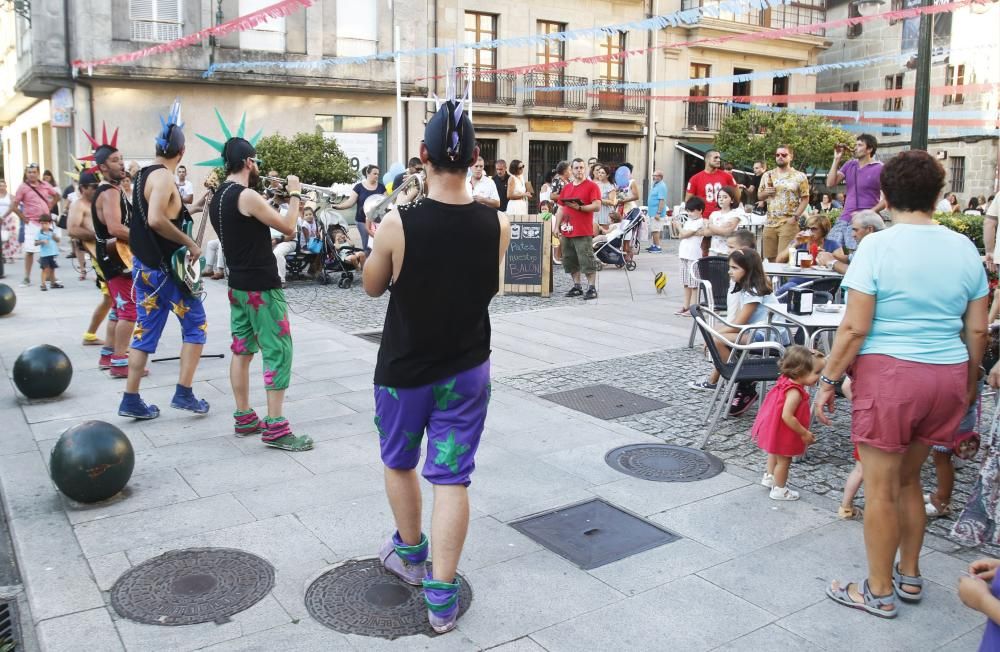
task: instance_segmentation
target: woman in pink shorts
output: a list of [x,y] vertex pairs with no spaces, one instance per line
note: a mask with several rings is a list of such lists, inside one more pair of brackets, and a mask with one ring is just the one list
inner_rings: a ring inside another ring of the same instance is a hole
[[941,164],[926,152],[916,150],[900,153],[884,165],[880,185],[892,215],[893,227],[866,237],[860,244],[841,285],[849,290],[846,312],[822,376],[816,403],[816,416],[827,425],[834,405],[834,391],[850,369],[853,385],[851,440],[857,445],[865,476],[866,507],[864,517],[868,579],[834,582],[827,588],[827,595],[837,602],[887,619],[897,615],[896,598],[914,604],[924,597],[918,558],[924,535],[925,515],[919,471],[933,445],[950,443],[967,408],[976,398],[978,367],[986,344],[987,282],[978,252],[969,238],[933,223],[932,214],[946,177]]

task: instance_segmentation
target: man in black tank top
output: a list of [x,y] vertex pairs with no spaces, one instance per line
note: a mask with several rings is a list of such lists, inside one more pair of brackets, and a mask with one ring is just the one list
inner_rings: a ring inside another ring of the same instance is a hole
[[[490,325],[487,305],[498,290],[499,264],[509,240],[509,223],[503,213],[473,201],[466,180],[467,170],[479,156],[473,127],[460,102],[446,102],[426,126],[420,157],[427,175],[428,198],[390,212],[380,224],[377,242],[364,268],[363,285],[369,296],[380,296],[389,288],[391,292],[375,373],[376,427],[378,431],[388,497],[398,529],[382,546],[379,555],[386,569],[410,584],[423,585],[430,623],[439,634],[454,629],[459,610],[456,570],[468,527],[469,506],[467,492],[489,400]],[[425,430],[429,439],[422,474],[435,488],[431,535],[434,541],[434,578],[427,574],[428,539],[421,531],[421,499],[416,467]],[[440,243],[462,242],[454,254],[455,274],[440,274]]]
[[[287,214],[284,218],[255,190],[259,181],[259,164],[253,144],[238,135],[224,142],[221,154],[227,178],[214,195],[208,207],[208,214],[220,241],[229,271],[228,279],[232,338],[231,381],[236,405],[234,432],[240,436],[260,434],[265,445],[293,452],[309,450],[314,446],[311,437],[293,434],[283,412],[283,399],[290,380],[293,348],[287,306],[271,245],[270,227],[290,236],[294,234],[301,196],[299,178],[289,176],[287,182],[290,199]],[[254,354],[259,351],[262,355],[268,412],[262,423],[251,406],[249,393],[249,370]]]
[[179,102],[175,101],[167,119],[160,118],[162,127],[156,139],[155,163],[140,170],[135,184],[129,233],[133,256],[133,279],[139,318],[133,332],[129,358],[127,387],[118,411],[119,415],[139,419],[152,419],[159,416],[159,407],[145,403],[138,393],[149,354],[155,352],[170,312],[179,320],[182,332],[179,379],[170,406],[203,415],[210,409],[207,402],[194,396],[192,389],[193,379],[206,338],[207,325],[204,308],[200,298],[191,294],[175,280],[169,267],[172,254],[183,245],[187,247],[189,260],[197,261],[201,256],[200,248],[181,228],[189,218],[174,181],[174,172],[185,151]]

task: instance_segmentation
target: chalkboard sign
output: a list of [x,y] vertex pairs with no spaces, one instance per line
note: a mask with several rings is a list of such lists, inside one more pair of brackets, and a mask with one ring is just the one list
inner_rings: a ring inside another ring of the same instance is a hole
[[528,294],[546,297],[551,294],[551,220],[543,220],[538,215],[514,215],[508,217],[511,223],[511,239],[502,265],[501,278],[504,294]]

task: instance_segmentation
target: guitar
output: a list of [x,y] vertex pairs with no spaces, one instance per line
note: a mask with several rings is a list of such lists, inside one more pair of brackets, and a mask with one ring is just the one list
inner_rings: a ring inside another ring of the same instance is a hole
[[[186,288],[190,294],[200,294],[203,289],[201,278],[206,262],[203,255],[196,261],[188,261],[188,249],[185,245],[175,251],[171,258],[170,269],[175,280],[182,288]],[[195,241],[200,249],[204,234],[208,221],[208,212],[205,211]],[[183,230],[190,238],[193,231],[193,220],[184,223]]]

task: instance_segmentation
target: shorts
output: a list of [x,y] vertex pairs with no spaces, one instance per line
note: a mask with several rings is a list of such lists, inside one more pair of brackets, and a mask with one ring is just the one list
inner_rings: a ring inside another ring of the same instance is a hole
[[[204,308],[202,301],[183,290],[177,284],[170,273],[148,267],[136,258],[133,263],[133,280],[138,318],[134,327],[131,348],[148,353],[155,352],[169,313],[173,313],[180,322],[183,343],[204,344],[206,340],[207,324]],[[119,319],[126,319],[119,310]]]
[[864,444],[891,453],[904,453],[914,441],[931,446],[950,446],[964,416],[967,412],[966,397],[968,362],[943,365],[906,361],[880,354],[865,354],[857,357],[849,374],[853,382],[853,392],[851,438],[855,444]]
[[137,311],[133,287],[133,280],[130,275],[120,274],[107,280],[108,289],[113,302],[116,318],[124,321],[131,322],[137,321]]
[[680,274],[682,286],[688,288],[698,288],[700,284],[700,281],[695,274],[694,267],[696,261],[687,259],[680,258],[679,260]]
[[35,244],[41,229],[39,222],[30,220],[25,223],[23,221],[24,230],[23,251],[26,253],[38,253],[41,249],[40,245]]
[[588,235],[570,238],[561,235],[562,266],[567,274],[581,273],[588,274],[597,272],[599,268],[598,262],[593,250],[593,236]]
[[668,225],[664,217],[659,217],[649,216],[648,221],[648,229],[650,234],[661,234],[663,229]]
[[840,247],[845,246],[852,251],[858,248],[853,233],[850,220],[837,219],[836,223],[832,225],[831,230],[826,239],[836,242]]
[[57,256],[52,255],[50,256],[41,256],[39,259],[39,265],[41,269],[55,269],[59,267],[56,260]]
[[229,293],[232,342],[231,351],[238,355],[251,355],[262,351],[265,390],[284,390],[289,386],[290,380],[293,348],[285,296],[280,288],[261,291],[244,291],[230,288]]
[[432,484],[469,486],[471,474],[475,468],[475,457],[484,427],[490,395],[490,364],[488,360],[478,366],[432,384],[413,388],[374,387],[375,405],[375,423],[379,436],[382,462],[389,468],[400,470],[415,469],[419,461],[423,436],[426,429],[428,443],[422,474]]

